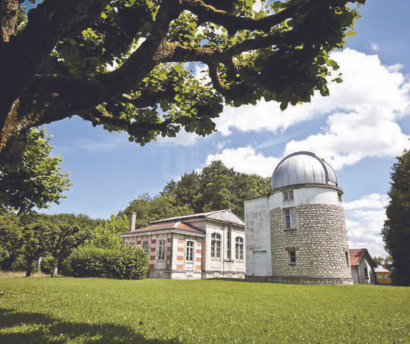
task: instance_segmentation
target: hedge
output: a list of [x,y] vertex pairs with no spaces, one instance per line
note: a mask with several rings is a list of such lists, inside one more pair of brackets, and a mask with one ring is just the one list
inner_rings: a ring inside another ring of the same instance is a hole
[[77,277],[101,277],[121,279],[142,279],[146,276],[148,269],[148,257],[144,250],[140,248],[126,247],[114,250],[97,248],[83,247],[72,252],[67,261],[69,268],[64,270],[71,272],[72,276]]

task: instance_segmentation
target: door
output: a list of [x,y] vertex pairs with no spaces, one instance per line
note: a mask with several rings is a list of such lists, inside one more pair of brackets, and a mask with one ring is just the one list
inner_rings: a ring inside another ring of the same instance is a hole
[[267,256],[266,251],[254,251],[253,255],[254,269],[254,276],[266,276],[267,274]]

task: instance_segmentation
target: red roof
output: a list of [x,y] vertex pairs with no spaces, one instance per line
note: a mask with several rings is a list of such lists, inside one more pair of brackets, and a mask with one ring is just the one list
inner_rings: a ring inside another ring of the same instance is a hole
[[366,251],[365,247],[360,249],[351,249],[349,250],[350,256],[350,263],[355,266],[359,264],[359,263]]
[[153,224],[147,227],[138,229],[134,231],[129,231],[121,234],[136,234],[144,232],[168,230],[179,230],[197,233],[204,234],[204,231],[201,230],[189,224],[180,222],[173,222],[169,223],[165,223]]

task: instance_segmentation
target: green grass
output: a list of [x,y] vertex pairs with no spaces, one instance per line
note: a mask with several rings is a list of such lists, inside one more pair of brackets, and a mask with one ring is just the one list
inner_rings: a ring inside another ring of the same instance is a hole
[[410,288],[371,286],[306,286],[219,280],[179,281],[165,280],[122,281],[102,279],[37,278],[0,278],[0,343],[103,343],[120,342],[135,343],[152,342],[175,343],[183,342],[230,343],[312,342],[316,343],[365,342],[377,343],[410,342]]

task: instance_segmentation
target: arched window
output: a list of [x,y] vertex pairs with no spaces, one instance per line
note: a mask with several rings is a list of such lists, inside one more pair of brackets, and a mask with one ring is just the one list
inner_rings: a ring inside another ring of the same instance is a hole
[[211,236],[211,257],[214,258],[220,258],[221,248],[221,235],[217,233],[213,233]]
[[193,261],[194,259],[194,242],[192,241],[187,241],[186,248],[186,261]]
[[244,241],[242,237],[237,237],[235,241],[235,258],[238,260],[243,260],[244,245]]
[[149,245],[148,241],[143,241],[142,246],[143,250],[148,254],[149,247],[147,246]]
[[159,240],[159,247],[158,260],[164,260],[165,256],[165,240]]

